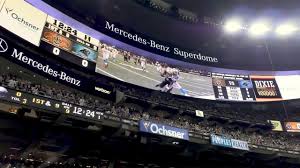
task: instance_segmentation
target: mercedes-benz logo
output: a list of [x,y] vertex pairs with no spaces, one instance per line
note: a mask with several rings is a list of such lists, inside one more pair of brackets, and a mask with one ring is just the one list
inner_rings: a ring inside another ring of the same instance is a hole
[[8,45],[6,41],[4,39],[0,38],[0,53],[6,52],[8,49]]

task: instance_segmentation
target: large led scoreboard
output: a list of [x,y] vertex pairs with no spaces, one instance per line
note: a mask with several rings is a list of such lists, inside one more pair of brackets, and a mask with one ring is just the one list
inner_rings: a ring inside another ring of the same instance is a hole
[[99,40],[96,39],[80,31],[75,29],[68,25],[49,15],[48,14],[47,20],[44,27],[40,44],[40,47],[63,59],[88,69],[94,71],[96,66],[96,62],[98,54],[98,50]]

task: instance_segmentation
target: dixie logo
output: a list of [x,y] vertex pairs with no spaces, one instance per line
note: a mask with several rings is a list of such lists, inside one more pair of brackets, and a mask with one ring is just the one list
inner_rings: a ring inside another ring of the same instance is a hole
[[140,124],[140,131],[149,133],[161,135],[175,138],[188,140],[189,139],[188,135],[188,131],[186,130],[173,127],[163,125],[155,123],[154,123],[147,121],[140,121],[139,126]]

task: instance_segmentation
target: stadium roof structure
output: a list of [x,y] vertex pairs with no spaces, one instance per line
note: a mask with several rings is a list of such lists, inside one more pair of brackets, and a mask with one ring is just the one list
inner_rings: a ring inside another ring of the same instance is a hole
[[[298,23],[299,19],[300,7],[298,0],[288,0],[284,1],[276,0],[262,0],[258,1],[244,0],[230,0],[222,1],[214,0],[194,1],[190,0],[186,1],[172,0],[124,0],[120,1],[116,0],[91,0],[88,2],[77,0],[68,0],[64,1],[54,0],[44,0],[45,2],[71,16],[78,16],[82,21],[93,20],[97,23],[97,19],[104,18],[112,22],[117,23],[129,29],[146,35],[154,39],[157,39],[173,45],[193,50],[201,51],[204,55],[213,56],[217,56],[223,59],[224,68],[256,70],[296,70],[300,69],[300,65],[298,65],[298,55],[300,48],[296,45],[300,40],[299,32],[295,35],[289,38],[278,38],[274,33],[276,27],[285,22],[292,20]],[[225,33],[223,28],[226,20],[236,16],[241,17],[243,21],[243,26],[248,27],[259,18],[267,18],[272,24],[274,31],[264,38],[251,38],[247,32],[245,32],[233,35]],[[198,18],[191,23],[188,21],[176,18],[179,12],[192,16],[196,16]],[[174,15],[166,14],[164,10],[158,12],[160,4],[164,5],[168,4],[167,7]],[[254,59],[257,66],[249,66]],[[270,65],[270,54],[272,59],[272,65]],[[149,8],[148,3],[155,5]],[[233,63],[234,61],[239,63]]]

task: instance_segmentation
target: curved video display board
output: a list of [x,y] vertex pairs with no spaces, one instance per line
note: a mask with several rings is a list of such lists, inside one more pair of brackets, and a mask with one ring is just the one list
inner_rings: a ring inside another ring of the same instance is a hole
[[[64,22],[71,17],[57,18],[49,15],[44,21],[45,23],[40,37],[40,47],[52,53],[53,57],[58,57],[68,61],[78,66],[86,68],[87,71],[92,71],[121,81],[164,92],[190,97],[214,100],[245,101],[253,102],[254,101],[276,101],[300,98],[299,93],[300,89],[300,76],[296,75],[290,76],[263,75],[256,73],[238,74],[221,72],[213,72],[201,69],[186,62],[174,59],[167,59],[162,56],[139,55],[120,48],[118,45],[114,46],[103,42],[98,38],[84,32],[84,30],[75,28],[74,25],[71,25]],[[7,29],[16,34],[13,29]],[[139,41],[138,37],[131,36],[135,38]],[[86,26],[85,29],[91,29]],[[25,39],[30,42],[30,39]],[[32,16],[25,16],[30,18]],[[139,40],[143,42],[143,39]]]

